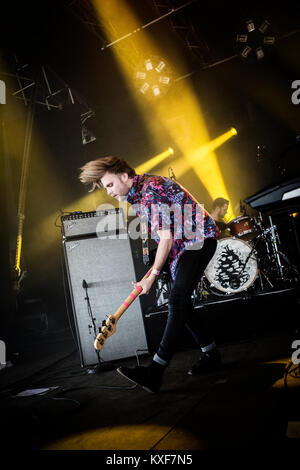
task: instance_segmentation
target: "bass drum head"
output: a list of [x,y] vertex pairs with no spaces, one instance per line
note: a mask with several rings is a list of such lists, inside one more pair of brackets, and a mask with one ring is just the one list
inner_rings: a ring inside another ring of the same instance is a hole
[[243,267],[246,260],[250,253],[252,248],[248,243],[238,239],[232,238],[226,238],[218,240],[216,251],[213,257],[209,263],[205,271],[205,275],[212,287],[227,294],[232,294],[241,292],[249,288],[254,282],[257,276],[258,270],[257,260],[253,252],[244,267]]

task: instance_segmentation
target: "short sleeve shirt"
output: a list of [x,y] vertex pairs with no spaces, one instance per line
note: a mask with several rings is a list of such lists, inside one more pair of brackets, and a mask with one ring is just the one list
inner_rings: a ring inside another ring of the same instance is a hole
[[157,243],[161,242],[156,230],[168,229],[171,233],[173,243],[168,258],[168,262],[172,278],[175,279],[179,259],[186,250],[197,249],[201,249],[203,242],[206,238],[217,238],[219,234],[219,230],[214,221],[207,212],[186,189],[172,179],[145,173],[134,177],[132,186],[127,196],[127,202],[131,204],[134,211],[147,225],[148,235],[155,239]]

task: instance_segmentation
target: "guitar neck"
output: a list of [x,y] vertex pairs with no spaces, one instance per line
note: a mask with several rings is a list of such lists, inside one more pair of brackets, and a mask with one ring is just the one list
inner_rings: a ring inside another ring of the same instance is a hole
[[[117,322],[124,312],[128,309],[131,304],[140,294],[142,292],[142,288],[138,287],[136,287],[123,302],[121,306],[118,309],[112,316],[113,316],[116,322]],[[143,280],[149,277],[151,273],[153,266],[152,266],[145,275],[142,279]]]

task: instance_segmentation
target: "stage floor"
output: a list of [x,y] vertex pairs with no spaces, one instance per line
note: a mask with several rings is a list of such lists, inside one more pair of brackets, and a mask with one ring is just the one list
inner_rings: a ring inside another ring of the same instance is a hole
[[[296,307],[290,303],[290,293],[286,291],[286,297],[280,300],[287,307],[278,314],[277,322],[270,324],[265,302],[257,303],[252,322],[252,327],[226,337],[223,327],[229,320],[230,312],[225,312],[225,302],[222,308],[224,319],[213,304],[210,311],[219,322],[218,345],[222,354],[223,366],[219,371],[200,377],[187,375],[187,370],[197,359],[199,354],[196,348],[180,346],[165,373],[163,385],[159,394],[150,394],[120,376],[115,369],[121,365],[135,366],[137,361],[135,357],[84,368],[80,366],[79,355],[73,338],[69,330],[48,332],[44,337],[33,338],[31,344],[24,347],[18,362],[0,371],[1,384],[0,399],[1,422],[5,433],[2,443],[4,449],[31,451],[50,450],[141,450],[212,451],[221,450],[225,452],[238,449],[282,448],[289,449],[300,442],[299,378],[285,372],[289,363],[292,371],[296,365],[291,363],[293,341],[300,339],[297,323],[292,322],[289,312]],[[43,394],[24,397],[16,395],[27,390],[56,387]],[[269,309],[275,308],[279,298],[275,294],[267,296]],[[143,366],[151,361],[151,354],[143,354],[138,359]],[[257,318],[265,318],[264,322],[256,324]]]

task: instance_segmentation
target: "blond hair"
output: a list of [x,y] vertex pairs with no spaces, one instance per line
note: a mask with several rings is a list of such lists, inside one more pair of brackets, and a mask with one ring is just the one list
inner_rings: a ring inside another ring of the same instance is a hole
[[84,166],[80,168],[81,172],[79,176],[79,180],[84,184],[92,184],[92,188],[88,191],[91,192],[97,188],[102,188],[101,179],[107,171],[108,172],[115,174],[127,173],[129,177],[133,178],[136,174],[134,169],[125,161],[113,156],[106,156],[108,157],[99,158],[95,160],[88,162]]

